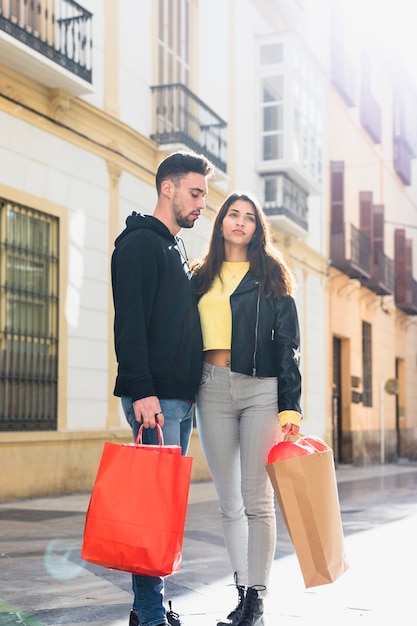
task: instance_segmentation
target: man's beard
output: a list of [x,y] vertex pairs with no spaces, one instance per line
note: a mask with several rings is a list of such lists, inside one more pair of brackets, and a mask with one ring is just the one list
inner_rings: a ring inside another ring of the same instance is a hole
[[195,221],[194,217],[186,216],[182,215],[179,205],[174,200],[173,205],[173,212],[177,225],[181,228],[193,228]]

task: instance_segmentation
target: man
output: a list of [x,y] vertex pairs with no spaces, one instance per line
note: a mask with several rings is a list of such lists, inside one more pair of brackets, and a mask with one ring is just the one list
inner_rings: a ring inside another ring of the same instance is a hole
[[[214,174],[214,167],[205,157],[192,153],[178,152],[169,156],[160,163],[156,176],[157,203],[153,215],[133,214],[127,218],[125,229],[116,240],[111,265],[115,319],[114,323],[115,345],[118,368],[114,394],[121,397],[124,412],[136,439],[140,425],[144,426],[143,443],[157,443],[155,424],[162,426],[165,444],[181,445],[183,455],[187,452],[192,431],[193,405],[195,394],[200,381],[202,364],[202,342],[199,318],[184,245],[177,235],[181,228],[192,228],[205,206],[208,179]],[[133,575],[132,582],[134,601],[130,617],[130,626],[182,626],[178,615],[171,610],[167,613],[163,605],[163,578]],[[142,476],[152,490],[152,477]]]

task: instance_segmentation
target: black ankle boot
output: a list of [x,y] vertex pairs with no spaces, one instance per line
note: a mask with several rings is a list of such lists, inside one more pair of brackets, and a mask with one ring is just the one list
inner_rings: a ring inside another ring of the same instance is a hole
[[264,611],[263,600],[260,596],[260,592],[265,590],[265,587],[248,587],[244,603],[242,617],[240,622],[238,622],[237,626],[264,626],[263,615]]
[[230,612],[225,620],[217,622],[217,626],[237,626],[240,622],[243,612],[243,608],[245,596],[245,590],[244,586],[237,584],[237,576],[235,572],[235,580],[236,588],[238,592],[238,603],[236,607]]

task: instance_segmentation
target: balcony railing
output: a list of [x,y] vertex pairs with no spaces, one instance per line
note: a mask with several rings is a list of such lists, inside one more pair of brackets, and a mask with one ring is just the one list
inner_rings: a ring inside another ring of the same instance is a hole
[[303,236],[308,233],[308,193],[288,176],[284,173],[275,173],[277,174],[263,176],[264,182],[264,198],[263,207],[265,214],[285,232]]
[[92,83],[92,14],[72,0],[6,0],[0,0],[0,30],[84,80]]
[[371,278],[362,280],[363,285],[378,295],[392,295],[395,291],[395,270],[394,261],[390,259],[381,251],[378,255],[378,262],[374,266]]
[[357,228],[352,223],[345,223],[339,232],[331,232],[331,238],[330,242],[331,248],[331,261],[332,265],[351,278],[368,279],[371,277],[371,250],[369,237]]
[[227,123],[221,118],[183,84],[173,84],[159,85],[151,87],[153,96],[154,128],[151,138],[160,145],[179,144],[203,154],[212,161],[217,168],[226,173],[227,169],[227,146],[226,137]]

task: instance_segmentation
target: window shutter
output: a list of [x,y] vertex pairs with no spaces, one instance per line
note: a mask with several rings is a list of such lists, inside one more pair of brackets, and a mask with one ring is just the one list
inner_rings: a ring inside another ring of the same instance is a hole
[[405,238],[405,229],[395,229],[395,274],[396,278],[395,285],[395,297],[397,302],[401,303],[405,303],[405,267],[406,261]]
[[344,162],[331,162],[331,223],[332,233],[344,233]]
[[344,261],[346,257],[345,250],[345,234],[344,211],[344,162],[331,162],[330,167],[331,172],[330,177],[330,182],[331,186],[330,191],[331,230],[330,243],[330,253],[332,261]]
[[373,260],[376,265],[379,263],[380,255],[384,253],[384,205],[374,205],[373,208]]
[[370,260],[371,258],[371,275],[374,275],[374,259],[373,236],[373,217],[372,192],[366,191],[362,191],[359,193],[360,227],[360,231],[367,235],[371,248]]
[[412,245],[413,243],[411,239],[405,239],[405,265],[404,269],[405,277],[405,299],[407,304],[411,304],[413,302],[412,283]]

